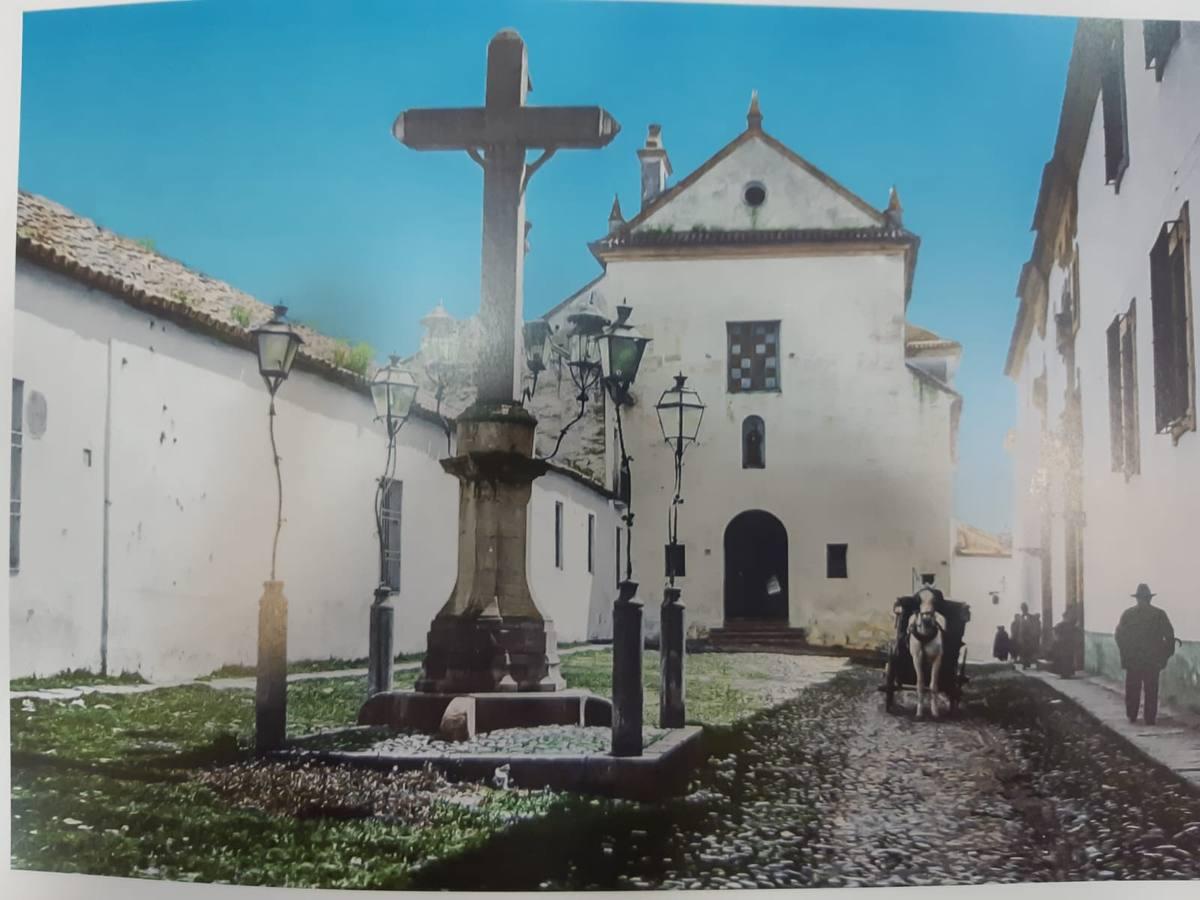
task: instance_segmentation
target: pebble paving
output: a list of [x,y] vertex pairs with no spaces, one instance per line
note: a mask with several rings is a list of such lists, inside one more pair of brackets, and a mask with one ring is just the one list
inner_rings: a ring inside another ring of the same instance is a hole
[[958,717],[917,721],[909,707],[889,715],[875,690],[879,673],[855,668],[726,733],[710,736],[712,755],[685,796],[662,804],[580,801],[578,808],[512,829],[476,852],[426,870],[415,887],[474,889],[776,888],[1087,880],[1200,878],[1200,797],[1190,785],[1138,754],[1039,682],[1006,672],[977,676]]

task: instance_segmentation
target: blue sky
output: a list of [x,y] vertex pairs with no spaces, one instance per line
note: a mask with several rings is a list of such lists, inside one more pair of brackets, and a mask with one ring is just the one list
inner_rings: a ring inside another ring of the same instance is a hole
[[330,333],[371,343],[379,353],[412,351],[420,335],[415,321],[440,298],[456,316],[473,313],[479,298],[481,171],[463,154],[410,152],[393,141],[389,125],[404,107],[481,104],[487,40],[501,27],[516,26],[529,45],[533,104],[602,104],[622,123],[623,131],[604,151],[562,152],[538,173],[527,199],[533,249],[526,267],[526,313],[541,313],[599,273],[585,243],[603,234],[614,191],[629,214],[638,208],[637,149],[650,122],[659,122],[678,179],[740,132],[751,88],[760,90],[765,129],[877,207],[898,184],[908,225],[923,238],[909,318],[965,345],[958,385],[965,396],[957,509],[960,518],[997,531],[1010,526],[1011,472],[1002,442],[1013,419],[1014,391],[1001,372],[1016,308],[1015,281],[1032,243],[1029,228],[1042,166],[1051,154],[1074,26],[1074,20],[992,15],[514,0],[411,2],[376,0],[205,0],[187,3],[28,13],[24,21],[19,183],[129,236],[154,239],[158,250],[270,302],[288,302],[296,317]]

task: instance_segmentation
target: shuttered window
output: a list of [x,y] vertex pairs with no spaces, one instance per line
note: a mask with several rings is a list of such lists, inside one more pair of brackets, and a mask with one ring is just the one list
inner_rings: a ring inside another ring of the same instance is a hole
[[23,440],[22,422],[23,418],[23,381],[13,379],[12,384],[10,479],[10,575],[19,572],[20,560],[21,492]]
[[780,374],[780,351],[779,336],[780,330],[778,321],[727,323],[727,358],[728,392],[733,393],[757,391],[781,391]]
[[1113,22],[1102,64],[1101,81],[1106,170],[1106,183],[1118,186],[1122,176],[1129,164],[1129,143],[1125,86],[1123,24],[1119,22]]
[[1146,21],[1143,25],[1143,31],[1146,69],[1155,69],[1156,80],[1161,82],[1167,61],[1174,47],[1178,44],[1181,34],[1181,24],[1178,20],[1169,21]]
[[1176,435],[1195,427],[1194,402],[1194,372],[1188,256],[1188,210],[1186,204],[1179,219],[1165,224],[1161,230],[1150,255],[1152,316],[1154,356],[1156,432]]
[[1110,414],[1110,441],[1113,471],[1124,473],[1127,478],[1140,472],[1140,443],[1138,423],[1136,346],[1136,304],[1132,301],[1128,312],[1114,318],[1107,331]]
[[401,547],[402,501],[403,485],[401,481],[390,480],[384,493],[381,514],[381,523],[383,531],[383,582],[391,591],[399,591],[401,587]]

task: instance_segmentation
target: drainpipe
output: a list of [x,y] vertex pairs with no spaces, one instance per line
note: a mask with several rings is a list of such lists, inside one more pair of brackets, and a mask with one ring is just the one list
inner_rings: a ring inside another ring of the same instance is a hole
[[112,342],[110,338],[108,345],[106,378],[104,445],[102,543],[101,619],[100,626],[100,674],[108,675],[109,576],[110,540],[110,518],[111,430],[112,408]]

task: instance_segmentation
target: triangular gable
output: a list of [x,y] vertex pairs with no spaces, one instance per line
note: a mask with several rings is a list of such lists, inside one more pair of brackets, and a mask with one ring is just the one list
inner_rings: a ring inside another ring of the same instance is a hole
[[[770,135],[750,127],[676,185],[662,194],[628,223],[623,230],[668,229],[679,231],[697,228],[720,229],[828,229],[878,227],[888,224],[884,215]],[[767,201],[755,209],[743,201],[745,186],[752,182],[760,182],[767,191]]]

